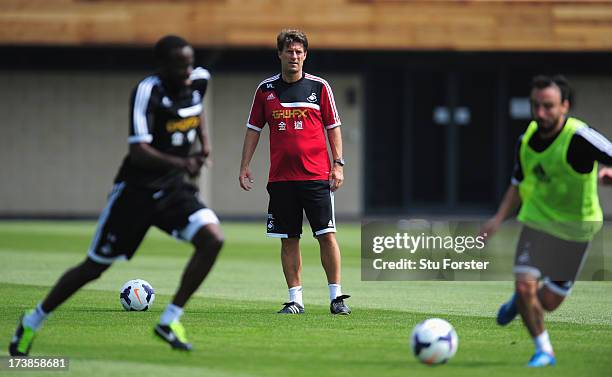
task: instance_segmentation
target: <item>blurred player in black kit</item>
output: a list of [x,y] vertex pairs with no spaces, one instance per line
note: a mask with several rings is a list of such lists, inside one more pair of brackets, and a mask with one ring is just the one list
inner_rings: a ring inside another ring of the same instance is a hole
[[[87,283],[96,279],[115,261],[131,259],[149,228],[154,225],[174,237],[194,244],[195,250],[185,269],[176,294],[161,316],[160,322],[154,329],[155,334],[173,348],[183,350],[191,349],[180,321],[184,306],[209,273],[222,247],[224,238],[216,214],[199,200],[197,188],[188,179],[197,175],[211,152],[203,114],[203,100],[210,75],[208,71],[200,67],[194,68],[194,50],[185,40],[177,36],[165,36],[156,43],[154,51],[158,67],[157,73],[142,80],[133,91],[131,98],[131,117],[129,137],[129,151],[117,175],[106,206],[100,216],[97,229],[86,258],[83,262],[65,272],[43,301],[22,316],[9,347],[12,356],[28,356],[35,334],[49,314]],[[201,144],[201,151],[194,155],[189,153],[197,138]]]

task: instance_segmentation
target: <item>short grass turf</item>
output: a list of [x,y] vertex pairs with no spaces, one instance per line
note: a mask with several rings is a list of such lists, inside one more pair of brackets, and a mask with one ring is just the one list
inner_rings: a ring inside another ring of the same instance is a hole
[[[212,273],[189,304],[182,319],[195,350],[188,354],[170,350],[168,346],[153,337],[152,329],[173,293],[192,249],[153,229],[132,261],[115,265],[98,280],[79,292],[51,316],[35,339],[32,356],[65,356],[70,358],[69,372],[0,372],[4,375],[132,376],[136,375],[223,376],[448,376],[612,376],[612,284],[608,282],[579,282],[570,297],[557,312],[547,316],[547,324],[558,359],[557,367],[530,371],[524,366],[533,352],[532,342],[519,320],[504,328],[496,326],[494,320],[496,309],[512,292],[512,282],[360,282],[359,226],[355,225],[340,226],[338,236],[343,251],[343,290],[352,296],[347,302],[355,312],[350,317],[335,317],[329,314],[327,289],[315,241],[309,237],[303,237],[305,316],[284,316],[274,314],[286,299],[286,289],[280,265],[278,241],[265,238],[262,224],[225,223],[223,227],[227,239],[225,247]],[[36,304],[65,269],[83,260],[95,227],[94,222],[24,222],[0,221],[0,340],[6,349],[19,315]],[[433,367],[419,364],[409,351],[408,338],[413,325],[428,317],[439,317],[450,320],[460,336],[459,352],[447,365]],[[152,283],[157,293],[156,301],[149,312],[123,312],[119,302],[119,289],[124,282],[134,278],[142,278]],[[508,239],[509,253],[513,252],[515,231],[500,234]]]

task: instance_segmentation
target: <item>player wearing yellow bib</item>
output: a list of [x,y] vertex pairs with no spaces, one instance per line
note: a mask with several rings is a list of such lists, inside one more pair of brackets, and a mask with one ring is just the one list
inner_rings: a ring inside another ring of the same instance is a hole
[[544,311],[555,311],[568,295],[581,267],[589,242],[601,227],[603,218],[597,192],[597,180],[608,185],[612,182],[612,168],[603,168],[598,172],[598,162],[608,166],[612,165],[612,143],[580,120],[568,116],[570,89],[566,79],[561,76],[550,77],[538,76],[533,79],[530,100],[533,120],[523,135],[519,138],[516,161],[511,183],[495,215],[482,226],[481,235],[489,238],[497,231],[502,222],[520,208],[518,219],[524,226],[517,245],[514,268],[516,280],[514,296],[500,307],[497,316],[498,325],[507,325],[520,313],[523,321],[534,341],[536,350],[527,366],[533,367],[555,365],[556,361],[549,335],[544,326]]

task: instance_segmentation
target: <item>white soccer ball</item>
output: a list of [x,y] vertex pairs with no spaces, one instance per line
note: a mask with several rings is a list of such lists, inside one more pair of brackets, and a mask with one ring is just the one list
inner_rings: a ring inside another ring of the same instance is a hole
[[436,318],[431,318],[417,324],[413,330],[410,338],[410,342],[413,353],[420,361],[426,364],[431,365],[441,364],[445,363],[455,355],[458,347],[458,337],[452,325],[448,322],[442,319]]
[[155,293],[151,284],[144,280],[140,279],[133,279],[135,280],[130,280],[123,285],[120,291],[120,302],[126,311],[145,311],[149,309],[153,303],[155,298]]

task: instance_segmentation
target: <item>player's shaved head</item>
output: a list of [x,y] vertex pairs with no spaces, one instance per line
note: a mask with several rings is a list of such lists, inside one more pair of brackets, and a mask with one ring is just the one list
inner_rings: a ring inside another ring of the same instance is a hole
[[194,60],[194,53],[193,49],[185,39],[175,35],[167,35],[159,40],[154,47],[154,52],[158,69],[158,74],[166,86],[172,90],[177,90],[191,84],[190,76],[193,70]]
[[178,49],[181,49],[187,46],[190,46],[186,40],[181,37],[174,35],[168,35],[161,38],[156,44],[154,48],[154,54],[157,61],[160,65],[169,60],[172,56],[172,52]]

